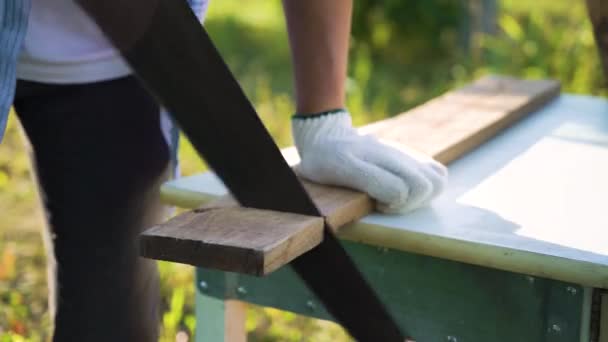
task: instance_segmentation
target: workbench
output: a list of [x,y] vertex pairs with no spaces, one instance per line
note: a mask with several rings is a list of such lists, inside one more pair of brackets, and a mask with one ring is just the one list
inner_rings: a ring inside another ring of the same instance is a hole
[[[602,291],[608,287],[608,100],[584,96],[562,95],[554,101],[449,165],[450,181],[447,190],[429,206],[405,215],[372,214],[341,229],[338,234],[343,244],[394,317],[407,327],[417,342],[536,341],[569,342],[608,341],[608,296]],[[263,278],[233,273],[198,268],[196,274],[197,341],[237,341],[244,338],[242,302],[272,307],[322,319],[332,319],[315,297],[299,280],[288,265]],[[166,203],[192,209],[227,192],[220,181],[210,172],[167,182],[161,190]],[[285,149],[284,154],[290,163],[297,163],[298,157],[294,149]]]

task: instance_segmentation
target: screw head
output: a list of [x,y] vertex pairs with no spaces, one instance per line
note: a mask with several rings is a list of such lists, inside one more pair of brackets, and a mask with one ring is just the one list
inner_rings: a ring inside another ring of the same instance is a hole
[[456,342],[458,341],[456,337],[454,336],[448,335],[447,337],[447,341],[452,342]]
[[574,295],[578,294],[577,293],[577,289],[575,287],[569,286],[565,289],[571,294]]
[[247,291],[243,286],[239,286],[237,289],[237,293],[244,296],[245,295],[247,294]]
[[529,283],[533,283],[535,282],[535,278],[531,276],[526,276],[526,280],[527,279]]
[[309,299],[306,303],[306,305],[310,310],[314,310],[316,309],[316,305],[314,301],[310,300]]
[[204,281],[200,281],[199,284],[200,289],[203,290],[207,290],[208,288],[208,284]]
[[561,332],[561,327],[559,325],[555,324],[554,323],[551,327],[551,329],[555,332]]

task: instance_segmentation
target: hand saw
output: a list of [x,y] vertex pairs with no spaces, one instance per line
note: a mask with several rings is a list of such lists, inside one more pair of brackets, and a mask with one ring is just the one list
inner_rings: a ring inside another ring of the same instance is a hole
[[[171,113],[197,150],[222,180],[241,205],[254,208],[290,212],[312,216],[322,216],[281,154],[276,145],[205,31],[183,0],[76,0],[95,21],[119,50],[146,86]],[[324,304],[328,311],[359,341],[404,341],[404,336],[330,229],[326,225],[323,243],[290,263],[295,271]]]

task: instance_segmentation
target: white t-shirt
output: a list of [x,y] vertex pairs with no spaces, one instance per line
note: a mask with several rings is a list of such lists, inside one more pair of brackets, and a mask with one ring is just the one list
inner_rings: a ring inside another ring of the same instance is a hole
[[[89,83],[114,79],[129,75],[132,71],[119,53],[106,38],[94,22],[73,0],[32,0],[32,6],[23,50],[19,59],[17,69],[17,79],[45,83],[62,84]],[[188,0],[197,17],[202,21],[207,10],[209,0]]]
[[32,5],[27,32],[22,53],[19,59],[17,70],[17,75],[19,79],[44,83],[64,84],[71,83],[86,83],[114,79],[131,74],[130,68],[96,25],[73,0],[32,0]]

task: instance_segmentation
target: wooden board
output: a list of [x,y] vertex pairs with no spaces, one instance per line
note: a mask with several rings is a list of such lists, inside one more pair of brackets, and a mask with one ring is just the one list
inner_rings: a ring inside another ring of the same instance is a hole
[[149,229],[142,234],[140,240],[140,252],[142,256],[228,271],[259,275],[268,274],[319,244],[323,237],[323,219],[319,217],[311,217],[295,214],[245,208],[235,206],[228,202],[211,204],[199,209],[179,215],[165,223]]
[[[537,81],[526,81],[505,77],[492,76],[481,79],[470,85],[448,93],[410,111],[389,119],[383,120],[364,127],[360,130],[362,134],[370,134],[398,148],[417,151],[433,157],[444,164],[448,164],[486,141],[527,114],[531,113],[559,95],[560,87],[558,82],[545,80]],[[373,199],[363,193],[343,188],[316,184],[303,180],[304,186],[331,227],[337,231],[344,225],[355,221],[371,213],[375,205]]]
[[[498,133],[545,104],[559,95],[560,87],[558,82],[546,80],[532,81],[522,80],[506,77],[490,76],[479,80],[472,84],[446,94],[405,113],[364,127],[359,131],[363,134],[371,134],[382,140],[389,142],[396,147],[408,150],[412,149],[433,157],[440,162],[448,164],[486,141]],[[372,212],[375,205],[373,199],[363,193],[349,189],[316,184],[303,180],[304,186],[331,227],[337,231],[343,226],[356,221]]]
[[601,62],[603,66],[606,84],[608,85],[608,4],[603,0],[587,0],[587,6],[597,44]]
[[[405,215],[384,215],[373,213],[341,229],[338,233],[340,238],[377,246],[386,247],[520,273],[556,279],[593,287],[608,288],[608,236],[606,232],[605,195],[608,191],[608,126],[608,100],[584,96],[563,95],[555,101],[458,160],[449,164],[450,180],[444,193],[429,206]],[[208,172],[167,182],[160,191],[166,203],[174,204],[183,203],[196,207],[209,200],[226,194],[226,189],[213,173]],[[284,156],[293,165],[299,161],[295,148],[284,149]]]
[[381,121],[365,127],[363,132],[373,134],[379,138],[413,148],[433,157],[440,162],[448,164],[489,139],[505,128],[541,107],[560,94],[560,86],[558,82],[548,80],[528,81],[504,77],[492,76],[481,79],[470,85],[448,93],[410,111],[391,119]]
[[[442,162],[447,163],[478,146],[519,119],[539,108],[558,95],[560,90],[559,83],[552,81],[526,81],[505,77],[485,77],[470,85],[444,95],[402,115],[367,126],[361,131],[398,145],[408,143],[407,149],[415,149],[432,156]],[[285,255],[273,259],[272,268],[267,266],[264,258],[252,259],[248,253],[220,253],[225,242],[225,248],[234,251],[234,245],[217,238],[218,230],[211,233],[203,228],[206,218],[195,218],[203,213],[186,213],[183,218],[179,217],[142,235],[142,255],[151,258],[174,261],[212,268],[263,275],[281,266],[275,263],[280,260],[286,263],[303,253],[302,249],[281,249]],[[332,228],[339,230],[342,226],[356,221],[372,212],[375,202],[365,194],[348,189],[326,186],[304,182],[305,187]],[[255,225],[248,224],[239,228],[251,229],[256,232],[239,231],[239,234],[260,234],[271,236],[275,231],[258,232],[260,225],[279,232],[282,228],[273,223],[271,215],[266,222],[261,215],[255,215],[259,218]],[[239,248],[243,250],[257,250],[260,246],[248,246],[252,241],[240,240]],[[211,206],[225,206],[235,203],[227,196]],[[224,217],[231,222],[219,225],[225,230],[237,223],[232,219]],[[181,241],[185,238],[183,230],[187,231],[187,243]],[[214,241],[213,246],[205,241]],[[255,255],[264,256],[264,251]],[[294,240],[307,236],[301,235]],[[257,264],[252,264],[252,260],[256,260]]]

